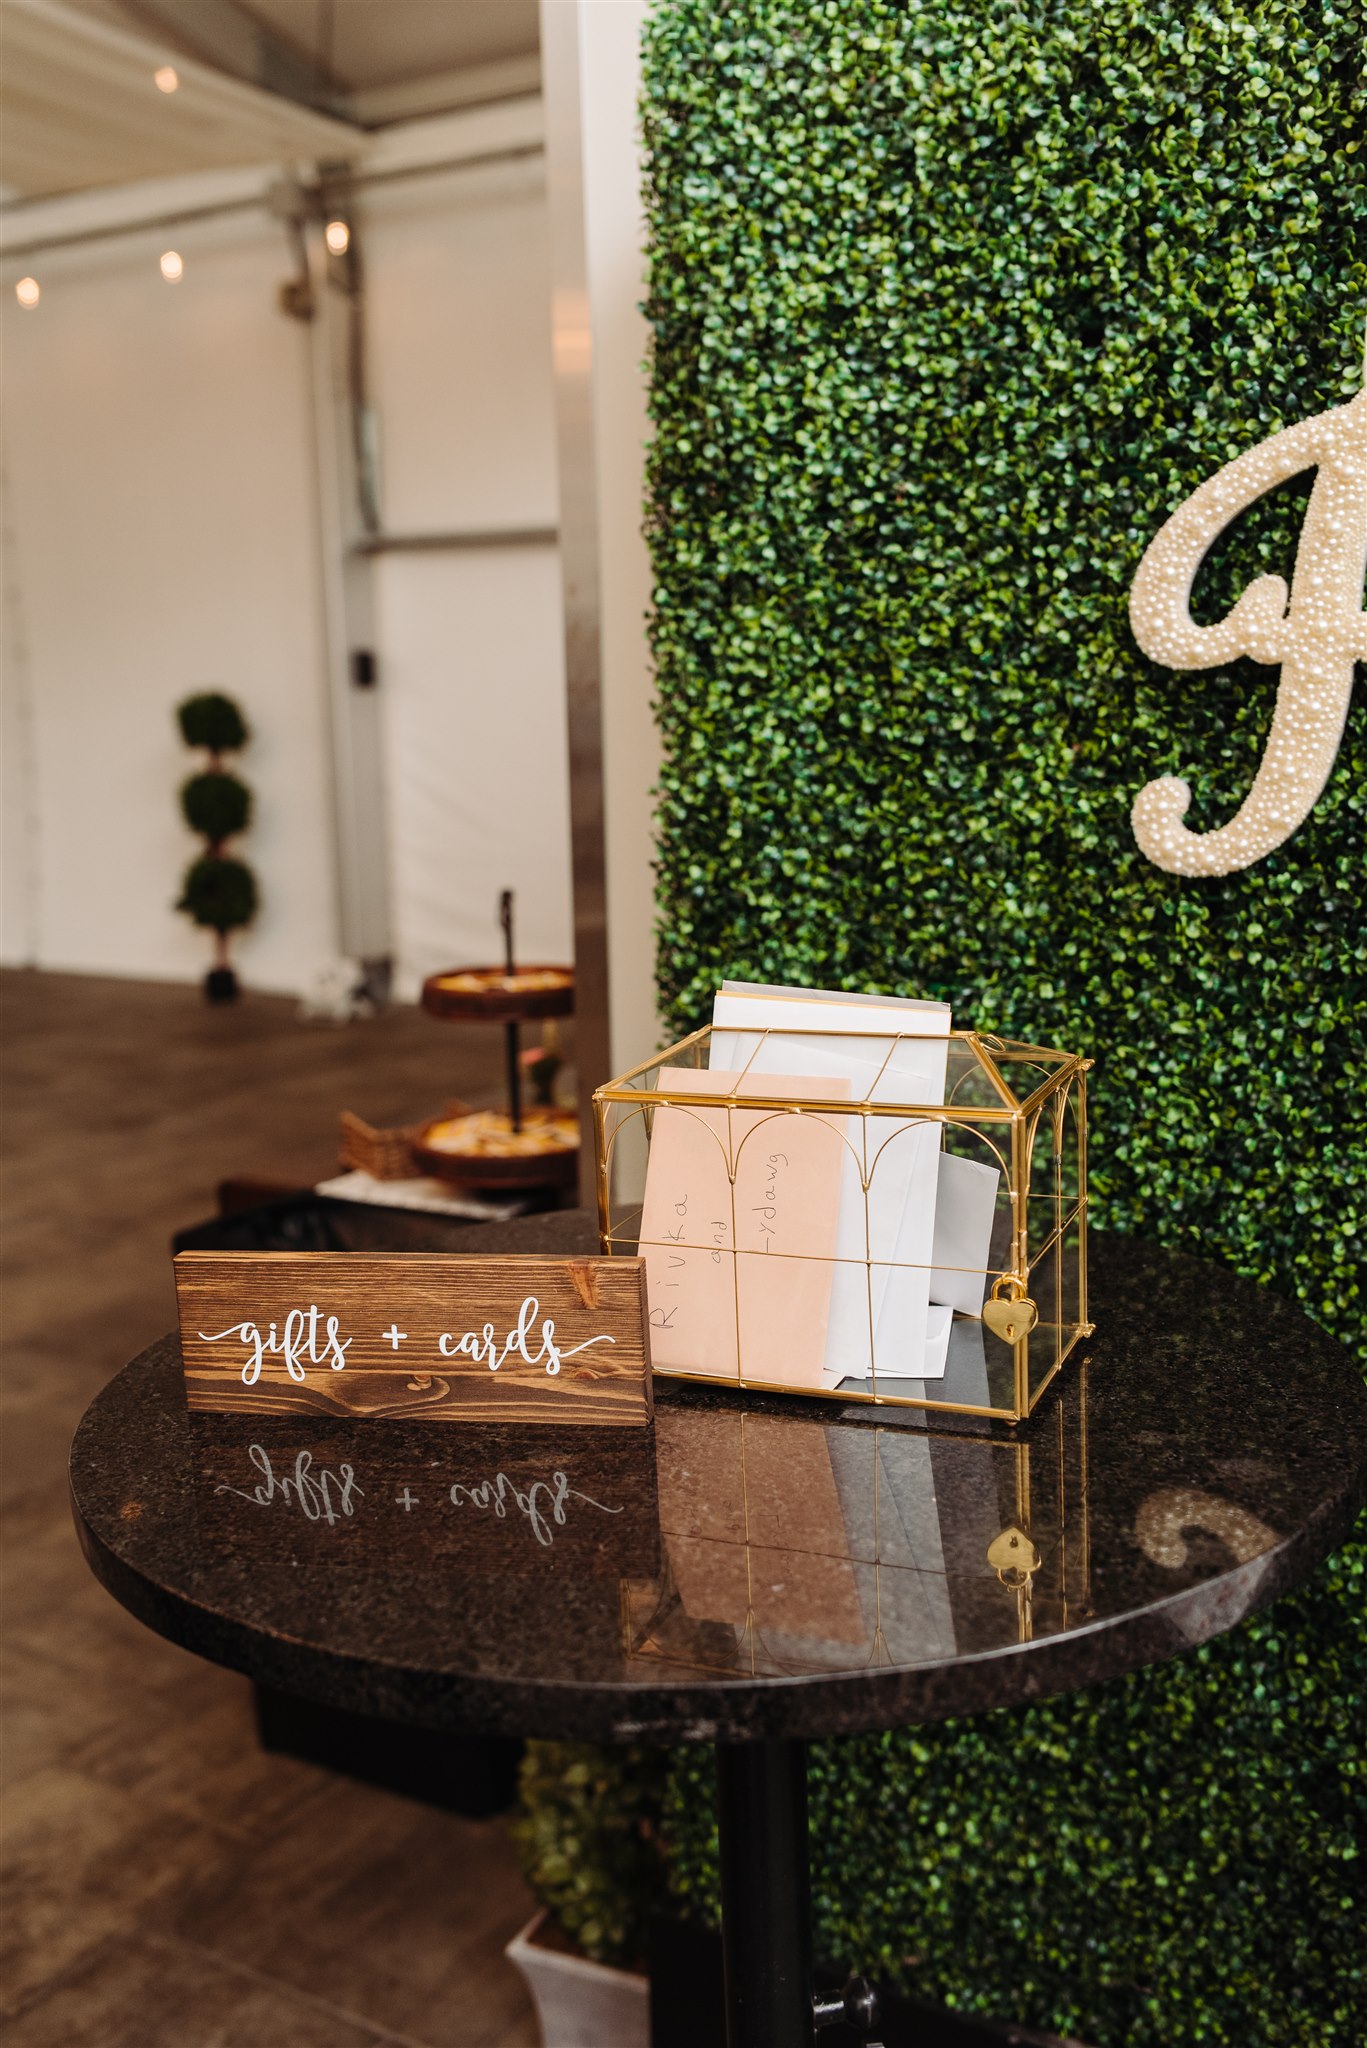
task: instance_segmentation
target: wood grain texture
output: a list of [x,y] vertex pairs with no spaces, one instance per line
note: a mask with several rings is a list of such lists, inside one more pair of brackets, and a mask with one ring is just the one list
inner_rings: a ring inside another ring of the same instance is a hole
[[637,1259],[359,1254],[185,1252],[174,1261],[188,1405],[191,1410],[278,1416],[300,1414],[390,1417],[439,1422],[553,1422],[572,1425],[645,1425],[653,1412],[643,1262]]

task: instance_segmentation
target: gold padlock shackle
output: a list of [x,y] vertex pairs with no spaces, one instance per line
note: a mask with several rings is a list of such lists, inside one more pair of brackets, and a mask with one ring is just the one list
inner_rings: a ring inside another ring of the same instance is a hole
[[999,1299],[1000,1291],[1003,1287],[1011,1287],[1018,1290],[1011,1298],[1015,1300],[1024,1300],[1027,1294],[1026,1283],[1018,1274],[1004,1274],[997,1277],[992,1286],[989,1299]]

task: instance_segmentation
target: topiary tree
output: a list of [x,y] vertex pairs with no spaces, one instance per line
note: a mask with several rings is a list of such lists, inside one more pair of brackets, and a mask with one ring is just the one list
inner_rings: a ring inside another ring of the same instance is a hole
[[238,993],[237,977],[228,959],[228,933],[249,924],[259,904],[255,875],[246,863],[222,851],[226,840],[247,828],[251,817],[251,794],[244,782],[222,766],[222,754],[242,748],[250,734],[237,704],[221,693],[204,693],[186,699],[176,711],[181,734],[188,745],[204,747],[209,754],[209,767],[185,781],[180,796],[182,813],[189,827],[207,840],[206,851],[192,862],[185,875],[177,907],[216,936],[216,959],[205,980],[205,994],[211,1002],[233,1001]]

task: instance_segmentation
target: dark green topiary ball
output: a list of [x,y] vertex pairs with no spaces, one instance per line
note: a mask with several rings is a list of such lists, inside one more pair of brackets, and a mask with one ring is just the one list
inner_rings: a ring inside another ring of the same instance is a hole
[[191,829],[203,835],[215,846],[246,828],[251,816],[251,795],[246,785],[232,774],[224,771],[210,770],[193,777],[184,784],[181,793],[182,812]]
[[188,745],[205,747],[214,753],[240,749],[249,737],[248,728],[241,712],[233,700],[220,693],[210,692],[189,697],[178,707],[177,717],[183,738]]
[[223,933],[247,925],[256,911],[258,898],[254,874],[245,863],[230,857],[206,855],[193,862],[187,871],[178,908],[191,916],[196,924]]

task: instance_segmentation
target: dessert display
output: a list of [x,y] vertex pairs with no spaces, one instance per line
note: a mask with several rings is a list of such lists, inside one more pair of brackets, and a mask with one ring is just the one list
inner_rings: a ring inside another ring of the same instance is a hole
[[[498,908],[504,943],[503,966],[455,967],[427,977],[421,999],[429,1013],[446,1020],[503,1023],[505,1035],[507,1110],[448,1113],[425,1124],[412,1138],[412,1153],[420,1171],[473,1187],[572,1187],[578,1174],[579,1130],[575,1115],[552,1101],[556,1072],[562,1063],[553,1023],[547,1022],[543,1045],[524,1053],[518,1040],[521,1021],[554,1019],[574,1012],[574,974],[570,967],[544,964],[515,964],[512,891],[503,891]],[[524,1108],[523,1077],[531,1081],[537,1102]]]
[[422,1004],[431,1014],[454,1020],[511,1022],[567,1015],[573,1011],[574,985],[573,970],[562,966],[540,965],[516,968],[490,966],[447,970],[428,977],[423,986]]
[[422,1128],[413,1140],[413,1153],[422,1170],[472,1186],[495,1186],[572,1184],[578,1167],[579,1130],[576,1116],[562,1109],[535,1107],[524,1112],[517,1128],[505,1111],[480,1111],[436,1119]]
[[569,988],[571,980],[568,970],[557,968],[520,969],[509,973],[499,970],[481,968],[449,972],[432,977],[437,989],[458,993],[484,993],[492,990],[504,994],[522,994],[533,990]]

